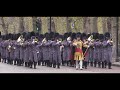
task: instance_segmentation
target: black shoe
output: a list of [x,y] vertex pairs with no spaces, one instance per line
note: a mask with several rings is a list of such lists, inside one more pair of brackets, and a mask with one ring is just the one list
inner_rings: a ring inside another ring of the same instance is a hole
[[38,66],[40,66],[41,62],[39,60],[38,62]]
[[54,62],[53,67],[54,68],[56,68],[56,64]]
[[50,67],[52,67],[52,63],[50,61]]
[[25,62],[25,67],[27,67],[27,62]]
[[107,64],[106,60],[105,62],[104,60],[105,69],[107,65]]
[[37,62],[34,62],[34,69],[36,69]]
[[93,62],[90,62],[90,66],[94,67],[93,66]]
[[104,62],[102,62],[102,68],[104,68]]
[[98,62],[98,67],[101,68],[101,62]]
[[85,69],[87,69],[87,65],[88,65],[86,61],[84,63]]
[[95,60],[94,65],[94,67],[96,67],[96,63],[97,64]]
[[112,69],[111,66],[111,62],[109,62],[108,65],[108,69]]
[[60,63],[58,63],[57,66],[58,69],[60,69]]

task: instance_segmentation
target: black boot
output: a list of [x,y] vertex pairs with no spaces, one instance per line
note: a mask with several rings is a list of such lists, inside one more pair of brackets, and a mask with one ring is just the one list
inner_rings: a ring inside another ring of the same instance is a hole
[[105,62],[104,60],[105,69],[107,65],[107,64],[106,60]]
[[34,69],[36,69],[37,62],[34,62]]
[[85,69],[87,69],[87,64],[88,66],[87,61],[83,62],[85,63]]
[[53,63],[53,68],[56,68],[56,63]]
[[104,68],[104,62],[102,62],[102,68]]
[[16,65],[16,58],[14,61],[14,65]]
[[27,67],[30,67],[30,62],[27,62]]
[[41,62],[39,60],[38,62],[38,66],[40,66]]
[[67,63],[67,66],[69,66],[69,61],[65,62]]
[[109,62],[108,65],[108,69],[112,69],[111,66],[111,62]]
[[60,63],[58,63],[57,66],[58,69],[60,69]]
[[90,66],[94,67],[93,66],[93,62],[90,62]]
[[63,66],[65,66],[65,62],[63,60],[62,65]]
[[52,67],[52,63],[50,61],[50,67]]
[[97,63],[97,62],[95,60],[94,65],[95,68]]
[[34,62],[30,61],[30,68],[32,68],[33,63]]
[[27,62],[25,62],[25,67],[27,67]]
[[101,62],[98,62],[98,67],[101,68]]

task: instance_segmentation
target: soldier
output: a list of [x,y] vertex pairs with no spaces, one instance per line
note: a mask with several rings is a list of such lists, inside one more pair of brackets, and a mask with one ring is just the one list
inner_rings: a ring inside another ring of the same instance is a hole
[[27,33],[25,37],[25,41],[24,46],[25,47],[24,50],[24,57],[25,67],[29,67],[29,45],[30,33]]
[[52,41],[52,55],[51,53],[52,56],[53,68],[56,68],[56,64],[58,69],[59,67],[60,69],[61,59],[61,52],[60,51],[61,41],[58,40],[59,36],[58,32],[57,34],[56,32],[54,35],[54,41]]
[[73,68],[75,64],[74,56],[75,50],[75,46],[72,45],[72,44],[76,39],[76,33],[72,33],[71,38],[72,43],[71,43],[70,47],[71,45],[71,51],[70,60],[71,60],[70,64]]
[[28,47],[29,49],[29,64],[30,68],[32,68],[34,59],[33,49],[34,47],[33,40],[35,37],[35,33],[33,32],[31,32],[31,36],[30,34],[31,38],[31,41],[30,39]]
[[[99,38],[98,40],[99,33],[95,33],[94,36],[95,41],[94,42],[94,66],[95,68],[98,62],[99,56]],[[100,62],[99,65],[100,67]]]
[[38,45],[38,37],[36,35],[35,38],[34,38],[32,43],[33,45],[33,52],[32,50],[33,54],[33,61],[34,69],[36,69],[36,67],[38,60],[38,51],[36,46]]
[[111,68],[112,60],[112,50],[113,42],[110,38],[110,34],[111,33],[107,32],[105,34],[105,39],[103,43],[104,49],[104,55],[105,67],[107,63],[108,65],[108,69],[113,69]]
[[88,36],[89,38],[92,34],[93,37],[91,41],[89,41],[89,58],[90,66],[93,66],[94,59],[93,54],[94,56],[94,33],[90,34],[88,34]]
[[[99,60],[100,64],[102,63],[102,68],[104,68],[104,62],[103,57],[104,53],[103,44],[102,44],[104,39],[104,35],[103,34],[99,34],[100,45],[99,48]],[[99,66],[100,68],[101,65]]]
[[63,66],[66,62],[67,66],[68,66],[70,59],[71,50],[70,46],[71,40],[69,39],[71,39],[68,34],[69,33],[65,33],[64,36],[64,41],[62,42],[64,47],[63,50]]
[[2,53],[1,54],[2,62],[6,63],[6,58],[5,57],[6,53],[5,46],[4,44],[6,39],[6,35],[3,35],[2,38],[1,47],[1,51]]
[[[82,47],[83,54],[85,59],[84,58],[83,65],[85,68],[86,69],[87,69],[87,65],[89,57],[89,52],[88,47]],[[84,33],[82,33],[82,40],[84,44],[88,45],[87,35]]]
[[19,32],[16,36],[16,40],[17,39],[15,42],[15,54],[13,55],[15,55],[14,59],[15,57],[15,61],[18,67],[19,65],[20,67],[20,60],[19,62],[20,56],[20,46],[18,41],[17,43],[18,38],[19,38],[21,34]]
[[38,49],[38,65],[41,65],[43,63],[43,59],[42,46],[42,41],[44,37],[41,33],[39,36],[39,41],[37,46],[36,46]]

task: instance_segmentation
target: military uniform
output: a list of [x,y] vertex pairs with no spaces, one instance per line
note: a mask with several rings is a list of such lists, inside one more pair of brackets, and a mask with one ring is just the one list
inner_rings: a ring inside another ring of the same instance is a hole
[[[82,41],[80,40],[77,40],[73,42],[73,45],[77,47],[75,49],[74,60],[76,60],[76,69],[78,69],[79,65],[81,70],[82,70],[83,66],[84,55],[83,54],[82,48],[84,45]],[[76,37],[78,38],[76,39],[81,38],[81,34],[79,33],[77,33]],[[80,61],[80,62],[79,63],[79,61]]]

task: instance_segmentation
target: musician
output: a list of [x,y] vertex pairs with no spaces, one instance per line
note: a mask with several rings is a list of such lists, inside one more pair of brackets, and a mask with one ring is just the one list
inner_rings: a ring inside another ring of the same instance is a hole
[[[77,33],[76,36],[77,40],[74,42],[73,43],[74,46],[76,46],[75,51],[74,60],[76,60],[76,69],[77,71],[80,65],[80,68],[82,71],[83,67],[83,63],[84,57],[83,53],[82,48],[84,45],[86,48],[86,44],[85,46],[83,42],[81,39],[81,33]],[[79,61],[80,61],[80,62],[79,63]]]
[[64,48],[63,49],[63,66],[66,62],[67,66],[68,66],[70,60],[71,50],[70,43],[71,45],[71,37],[69,37],[68,33],[65,33],[64,35],[64,39],[62,43],[63,43]]
[[[86,47],[83,46],[82,48],[84,56],[83,67],[84,65],[85,69],[87,69],[87,65],[89,60],[89,49],[90,48]],[[87,39],[87,35],[84,33],[82,33],[82,38],[83,44],[88,46],[89,44],[88,40]]]
[[107,32],[103,35],[105,35],[105,39],[103,43],[104,51],[104,55],[105,67],[108,63],[108,69],[113,69],[111,68],[112,60],[112,50],[113,42],[111,38],[110,40],[110,34],[111,33]]
[[97,63],[98,63],[98,66],[100,66],[100,62],[99,64],[98,61],[99,63],[99,45],[100,47],[99,38],[99,33],[95,33],[94,36],[94,40],[95,38],[94,43],[94,67],[96,67]]

